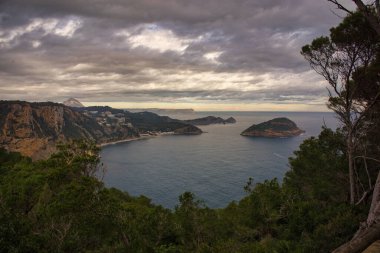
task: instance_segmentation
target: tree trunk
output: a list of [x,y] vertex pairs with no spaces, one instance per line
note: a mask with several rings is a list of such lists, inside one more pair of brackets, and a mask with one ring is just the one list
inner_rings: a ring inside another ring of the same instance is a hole
[[348,163],[349,167],[349,174],[350,192],[350,204],[353,205],[355,204],[355,186],[354,169],[353,146],[353,139],[352,132],[350,129],[349,132],[347,142]]
[[380,23],[379,21],[380,13],[374,13],[369,9],[367,7],[363,1],[359,0],[353,0],[353,1],[357,6],[361,13],[364,15],[378,35],[380,35]]
[[356,253],[361,252],[371,245],[371,244],[380,239],[380,171],[377,178],[376,184],[374,188],[372,201],[368,217],[366,222],[363,223],[353,238],[348,242],[340,246],[340,247],[333,251],[333,253]]
[[379,239],[380,239],[380,223],[375,223],[369,227],[363,230],[354,238],[350,241],[333,251],[333,253],[357,253],[361,252],[371,245],[374,242]]
[[379,219],[380,219],[380,177],[380,171],[379,173],[376,182],[373,192],[373,195],[370,209],[367,220],[367,224],[371,224],[371,223],[375,222],[376,218]]

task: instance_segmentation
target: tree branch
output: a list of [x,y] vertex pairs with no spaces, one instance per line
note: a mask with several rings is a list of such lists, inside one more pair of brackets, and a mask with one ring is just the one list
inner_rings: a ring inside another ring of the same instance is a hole
[[[377,14],[377,16],[363,3],[363,1],[359,0],[353,0],[353,1],[357,6],[358,8],[363,14],[367,19],[373,28],[377,33],[379,36],[380,34],[380,20],[376,17],[380,15],[379,11]],[[375,1],[376,5],[379,5],[379,1],[377,0]],[[333,0],[335,1],[337,0]]]
[[327,0],[327,1],[332,3],[336,5],[338,9],[342,10],[350,14],[354,13],[346,8],[336,0]]

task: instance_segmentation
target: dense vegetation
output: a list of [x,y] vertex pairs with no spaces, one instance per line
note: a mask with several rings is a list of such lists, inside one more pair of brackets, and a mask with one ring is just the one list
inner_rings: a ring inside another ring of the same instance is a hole
[[[380,125],[380,85],[379,65],[380,53],[380,1],[376,0],[365,4],[359,0],[353,2],[358,6],[358,12],[351,12],[336,0],[328,0],[341,9],[349,13],[338,26],[330,29],[330,35],[326,37],[320,37],[312,41],[312,43],[303,47],[301,53],[317,73],[324,77],[329,85],[329,98],[327,106],[335,112],[337,118],[340,122],[343,130],[347,163],[349,187],[349,201],[352,206],[363,206],[365,201],[371,201],[367,219],[362,222],[360,227],[350,240],[336,249],[333,253],[342,253],[361,252],[375,241],[380,239],[380,172],[378,168],[380,161],[380,145],[378,141]],[[376,252],[380,251],[380,247],[377,247]]]
[[209,209],[191,193],[185,193],[179,197],[179,203],[175,210],[170,210],[151,204],[147,197],[133,197],[116,189],[104,187],[103,183],[98,179],[102,174],[102,167],[99,163],[98,149],[94,145],[82,142],[77,142],[59,146],[59,151],[48,160],[34,162],[15,153],[8,153],[2,150],[0,156],[0,251],[5,252],[326,252],[348,240],[367,213],[367,206],[353,207],[348,204],[347,177],[344,139],[341,133],[324,129],[319,137],[306,140],[290,161],[291,169],[286,175],[282,185],[275,179],[253,185],[251,180],[246,186],[247,196],[238,202],[233,202],[223,209]]

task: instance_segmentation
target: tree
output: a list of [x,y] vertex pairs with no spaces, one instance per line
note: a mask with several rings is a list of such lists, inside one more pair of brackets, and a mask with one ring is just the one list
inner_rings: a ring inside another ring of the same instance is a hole
[[[378,224],[380,224],[380,172],[379,170],[375,186],[373,188],[373,193],[370,211],[366,222],[363,222],[361,228],[350,241],[338,248],[333,252],[358,252],[364,249],[374,241],[379,239],[380,229]],[[371,101],[368,97],[372,98],[373,94],[378,95],[380,82],[379,69],[380,55],[378,51],[377,62],[371,64],[369,71],[362,71],[360,69],[357,73],[363,77],[366,77],[361,81],[364,86],[370,89],[361,89],[367,91],[364,95],[364,100]],[[378,36],[380,36],[380,1],[378,0],[373,1],[367,4],[360,0],[353,0],[357,7],[357,11],[365,17],[372,28],[374,29]],[[380,120],[379,111],[380,107],[378,103],[373,109],[374,119],[371,123],[374,127],[372,133],[375,133],[375,138],[371,137],[375,147],[374,149],[380,149],[375,139],[379,137],[378,133],[378,129],[380,125]],[[337,0],[326,0],[336,5],[338,9],[342,10],[352,15],[353,13]],[[364,155],[358,157],[363,159],[367,171],[367,152],[366,143],[364,143]],[[379,159],[371,158],[372,161],[379,162]],[[369,177],[369,184],[371,189],[371,180]],[[354,77],[355,82],[360,83]],[[366,129],[370,134],[371,130]]]
[[[375,0],[369,3],[370,4],[366,4],[361,0],[353,0],[353,1],[356,5],[359,11],[368,21],[377,34],[380,35],[380,0]],[[339,0],[327,0],[327,1],[332,3],[337,6],[337,8],[349,14],[353,14],[353,12],[347,8],[342,4],[341,4]]]
[[79,176],[84,176],[95,177],[99,173],[104,173],[104,169],[103,164],[100,163],[100,154],[99,156],[100,149],[94,142],[90,142],[83,140],[75,140],[65,143],[61,143],[57,145],[57,152],[51,156],[50,162],[54,162],[60,164],[65,165],[70,168]]
[[328,128],[324,128],[318,137],[312,137],[306,140],[300,145],[299,150],[294,152],[295,157],[289,158],[290,170],[285,174],[283,187],[290,193],[296,193],[301,199],[316,201],[316,200],[323,201],[327,203],[339,203],[346,202],[347,198],[347,188],[349,183],[346,176],[348,171],[344,168],[348,165],[345,153],[344,136],[340,131],[335,132]]
[[346,133],[346,140],[350,188],[350,203],[354,204],[357,199],[354,160],[354,156],[357,146],[357,135],[370,110],[378,100],[380,93],[373,97],[371,101],[362,100],[357,97],[357,84],[352,78],[354,74],[360,71],[366,70],[376,58],[376,54],[379,49],[379,45],[376,32],[370,27],[364,16],[359,13],[352,13],[345,18],[341,24],[330,30],[330,36],[317,38],[311,44],[303,47],[301,53],[310,64],[313,69],[327,80],[330,85],[328,107],[334,111],[342,124]]

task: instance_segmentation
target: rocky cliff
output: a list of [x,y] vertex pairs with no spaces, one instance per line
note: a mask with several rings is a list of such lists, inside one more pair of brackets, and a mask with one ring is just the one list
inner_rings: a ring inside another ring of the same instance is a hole
[[19,152],[34,159],[45,158],[55,150],[56,143],[60,141],[64,142],[73,139],[86,139],[101,143],[138,136],[138,132],[132,128],[126,126],[110,127],[104,127],[98,124],[95,119],[73,110],[69,107],[59,104],[49,102],[43,103],[32,103],[20,101],[0,101],[0,145],[11,151]]
[[255,125],[253,125],[240,134],[244,136],[263,137],[288,137],[297,136],[305,132],[298,128],[296,124],[292,121],[287,118],[277,118]]

